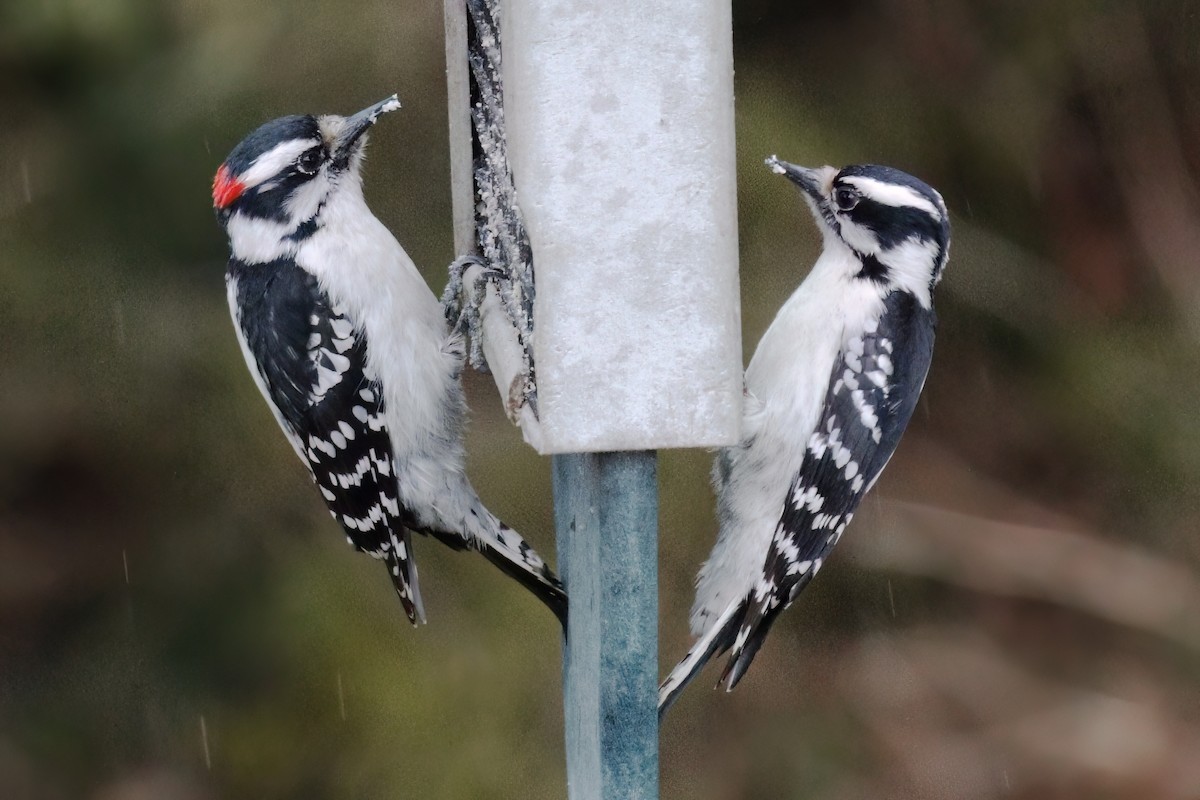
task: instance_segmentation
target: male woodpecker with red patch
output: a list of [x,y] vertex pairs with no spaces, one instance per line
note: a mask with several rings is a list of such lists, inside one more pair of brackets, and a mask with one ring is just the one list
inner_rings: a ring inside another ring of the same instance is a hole
[[212,194],[217,217],[232,248],[225,279],[235,330],[250,371],[290,444],[309,470],[330,511],[354,547],[384,562],[410,622],[425,621],[410,532],[429,534],[455,549],[474,549],[530,590],[563,621],[567,603],[561,584],[537,553],[483,505],[464,473],[463,427],[466,410],[460,379],[465,354],[461,338],[450,329],[441,306],[400,244],[370,211],[363,197],[361,173],[368,130],[381,115],[401,107],[394,95],[351,116],[287,116],[265,123],[237,145],[217,171]]

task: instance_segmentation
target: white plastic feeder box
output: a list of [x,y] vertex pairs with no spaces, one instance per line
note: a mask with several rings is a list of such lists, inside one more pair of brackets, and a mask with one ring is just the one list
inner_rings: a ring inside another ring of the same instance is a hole
[[553,453],[717,446],[735,443],[739,435],[742,393],[731,24],[728,0],[653,2],[642,0],[507,0],[502,4],[503,72],[509,158],[534,257],[536,294],[534,346],[543,453]]

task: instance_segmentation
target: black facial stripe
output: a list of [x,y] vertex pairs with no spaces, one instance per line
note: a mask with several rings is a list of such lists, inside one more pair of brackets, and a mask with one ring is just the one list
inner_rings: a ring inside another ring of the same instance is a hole
[[862,268],[854,277],[861,279],[868,279],[880,284],[886,283],[888,278],[888,268],[878,260],[876,256],[859,253],[855,251],[862,264]]
[[944,222],[933,217],[926,211],[912,207],[887,205],[864,196],[851,211],[845,213],[853,222],[871,230],[879,241],[881,249],[890,249],[909,239],[921,241],[933,241],[944,248],[947,235]]
[[312,236],[319,229],[318,220],[323,203],[318,208],[313,217],[303,222],[291,233],[284,238],[293,242],[301,242]]
[[294,170],[267,181],[271,188],[260,192],[261,187],[251,187],[232,204],[231,208],[251,217],[271,220],[283,223],[291,221],[284,209],[286,199],[298,188],[308,181],[313,176]]

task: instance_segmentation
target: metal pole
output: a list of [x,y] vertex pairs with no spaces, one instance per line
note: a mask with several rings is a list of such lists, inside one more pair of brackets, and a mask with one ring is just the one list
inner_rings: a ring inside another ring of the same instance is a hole
[[569,800],[654,800],[658,797],[657,638],[657,492],[655,451],[567,454],[552,457],[559,569],[570,596],[569,624],[564,643],[564,703]]

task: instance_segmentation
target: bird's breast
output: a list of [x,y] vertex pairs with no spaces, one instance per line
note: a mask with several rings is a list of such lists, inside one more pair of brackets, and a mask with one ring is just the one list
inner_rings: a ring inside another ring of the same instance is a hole
[[456,363],[445,352],[448,332],[441,306],[400,244],[363,204],[358,213],[348,213],[348,209],[328,208],[324,225],[302,245],[296,261],[313,273],[334,302],[343,304],[348,318],[364,333],[367,344],[367,376],[382,383],[389,429],[397,455],[428,449],[431,442],[453,437],[454,413],[458,388]]

